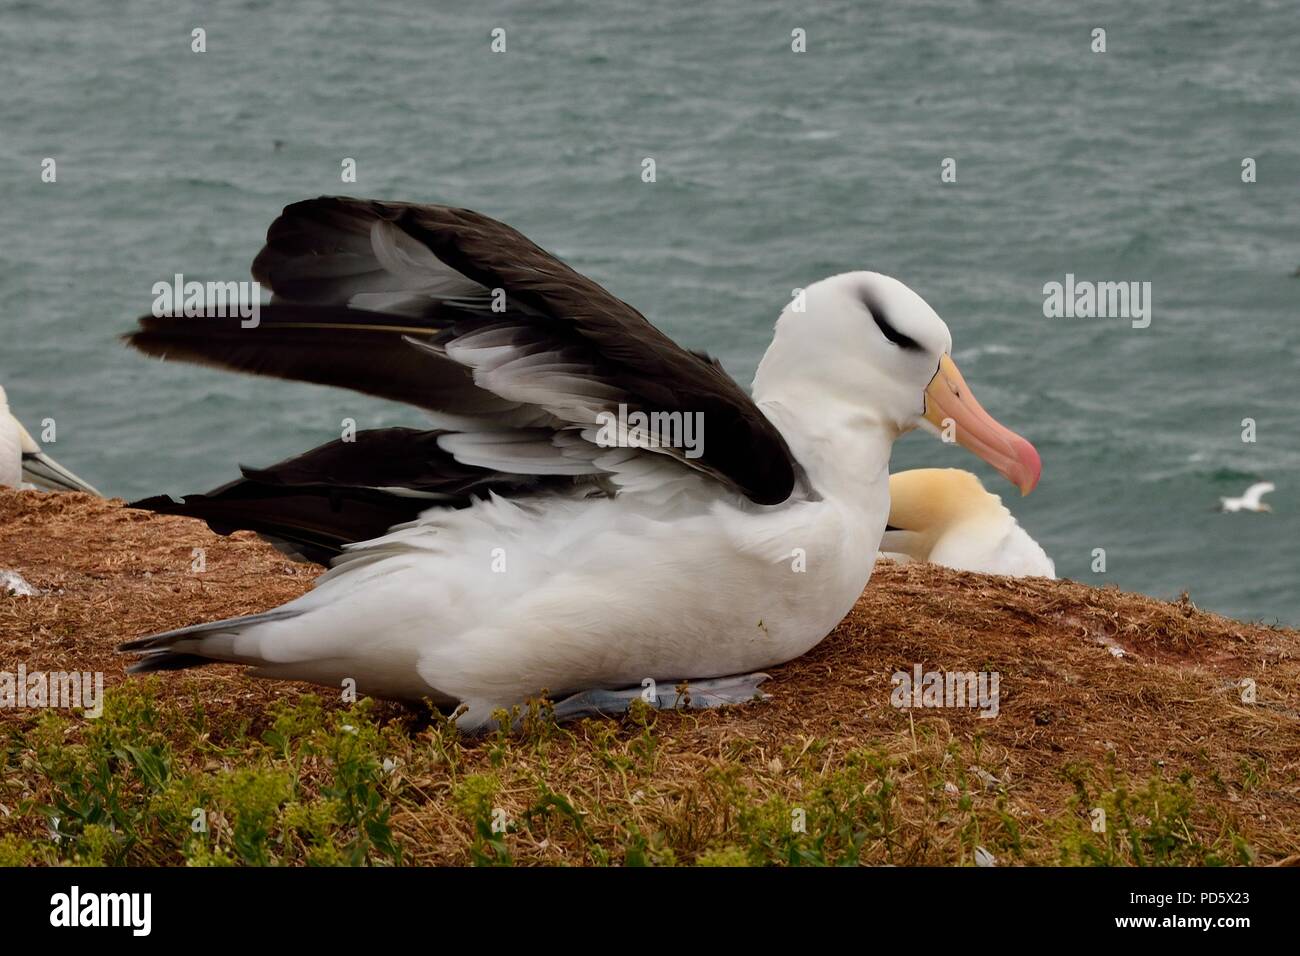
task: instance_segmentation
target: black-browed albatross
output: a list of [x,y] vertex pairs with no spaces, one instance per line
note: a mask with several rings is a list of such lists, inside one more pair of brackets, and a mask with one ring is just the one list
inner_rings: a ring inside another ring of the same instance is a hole
[[[872,272],[848,272],[813,284],[782,312],[749,396],[709,357],[679,347],[632,308],[504,224],[464,208],[324,197],[290,205],[272,225],[252,274],[274,293],[254,329],[236,318],[144,318],[128,341],[145,353],[253,373],[338,386],[415,405],[433,415],[431,430],[383,429],[326,445],[204,495],[144,502],[155,509],[205,518],[219,532],[249,527],[310,558],[334,560],[311,592],[275,610],[132,640],[121,647],[140,656],[132,671],[176,669],[220,661],[247,665],[255,676],[309,681],[335,688],[350,678],[363,694],[463,707],[458,725],[467,730],[545,690],[555,696],[690,679],[741,677],[709,686],[752,694],[756,670],[800,656],[827,635],[854,604],[869,578],[889,510],[888,463],[893,440],[913,427],[956,427],[956,438],[1027,493],[1037,482],[1041,464],[1031,444],[995,422],[976,402],[952,361],[948,328],[922,298],[897,280]],[[704,439],[698,455],[639,431],[611,443],[603,428],[636,412],[703,416]]]

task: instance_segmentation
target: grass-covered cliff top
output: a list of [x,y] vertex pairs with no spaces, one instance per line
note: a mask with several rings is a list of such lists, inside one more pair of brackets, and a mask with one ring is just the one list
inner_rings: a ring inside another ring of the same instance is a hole
[[[128,510],[118,501],[0,490],[0,570],[17,571],[42,593],[0,597],[0,671],[103,671],[108,692],[102,718],[33,707],[0,709],[0,865],[83,862],[139,865],[367,863],[728,864],[1271,864],[1300,862],[1300,632],[1227,620],[1194,607],[1065,581],[1013,579],[881,564],[853,613],[813,652],[772,672],[767,701],[714,712],[649,712],[558,727],[535,713],[515,732],[462,741],[441,717],[370,700],[347,706],[327,690],[251,680],[225,665],[143,679],[127,678],[113,647],[126,637],[268,608],[307,590],[317,570],[285,559],[249,534],[215,537],[201,523]],[[925,670],[999,672],[1001,702],[993,719],[965,709],[900,710],[891,705],[892,675],[920,663]],[[204,549],[206,571],[194,572],[195,548]]]

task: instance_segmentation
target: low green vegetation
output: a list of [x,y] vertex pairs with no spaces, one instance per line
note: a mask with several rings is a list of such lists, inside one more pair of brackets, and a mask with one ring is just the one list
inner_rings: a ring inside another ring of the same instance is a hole
[[[515,715],[518,729],[465,742],[441,715],[419,716],[366,702],[346,707],[308,696],[290,696],[270,713],[211,712],[197,699],[161,699],[152,681],[133,681],[110,690],[100,720],[47,712],[0,725],[0,865],[346,865],[477,864],[789,866],[878,864],[1001,865],[1052,863],[1088,865],[1204,865],[1253,862],[1254,853],[1229,817],[1197,801],[1203,788],[1244,787],[1261,778],[1261,767],[1244,767],[1241,781],[1197,781],[1188,773],[1130,781],[1113,766],[1073,766],[1032,788],[1006,784],[1006,770],[988,757],[979,738],[959,740],[928,724],[883,733],[878,747],[854,747],[796,735],[751,739],[740,734],[681,744],[693,729],[690,715],[661,715],[639,705],[621,721],[590,721],[558,728],[543,705]],[[1096,809],[1104,810],[1105,828],[1096,829]]]

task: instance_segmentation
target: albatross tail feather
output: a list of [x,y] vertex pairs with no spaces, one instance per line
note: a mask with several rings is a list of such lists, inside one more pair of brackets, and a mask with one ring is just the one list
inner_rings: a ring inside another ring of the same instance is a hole
[[235,646],[235,638],[257,626],[298,616],[302,611],[295,609],[282,608],[266,612],[200,624],[135,639],[119,645],[117,651],[139,655],[137,661],[127,668],[128,673],[186,669],[213,663],[260,664],[260,658],[238,653]]

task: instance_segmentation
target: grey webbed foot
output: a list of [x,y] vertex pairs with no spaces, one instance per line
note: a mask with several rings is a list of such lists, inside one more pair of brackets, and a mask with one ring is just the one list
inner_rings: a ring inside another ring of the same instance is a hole
[[592,689],[575,694],[554,704],[554,714],[557,722],[622,714],[628,711],[633,701],[639,698],[655,709],[711,709],[768,698],[758,687],[770,677],[767,673],[757,672],[747,674],[700,680],[646,681],[642,686],[620,689]]

